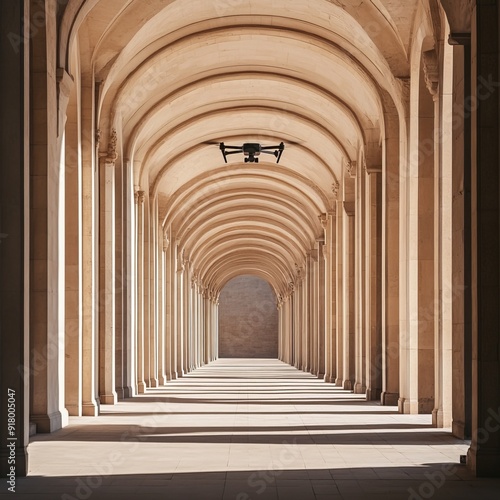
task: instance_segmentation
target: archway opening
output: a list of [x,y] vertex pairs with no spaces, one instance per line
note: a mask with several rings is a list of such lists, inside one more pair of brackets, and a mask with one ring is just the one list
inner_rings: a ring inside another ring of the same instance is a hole
[[248,275],[242,275],[230,280],[223,289],[220,295],[219,314],[219,358],[278,358],[278,311],[276,307],[276,296],[268,282],[256,276]]

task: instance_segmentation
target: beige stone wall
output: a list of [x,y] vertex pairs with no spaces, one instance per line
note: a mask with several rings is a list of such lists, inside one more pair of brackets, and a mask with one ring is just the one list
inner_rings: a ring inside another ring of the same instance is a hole
[[221,292],[219,310],[219,357],[224,358],[232,357],[267,358],[278,358],[278,312],[276,306],[276,298],[269,284],[262,279],[252,276],[240,276],[230,281]]

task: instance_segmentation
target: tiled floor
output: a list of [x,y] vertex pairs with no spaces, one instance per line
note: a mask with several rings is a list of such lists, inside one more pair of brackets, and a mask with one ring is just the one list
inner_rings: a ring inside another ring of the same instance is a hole
[[384,407],[325,383],[276,360],[226,360],[217,361],[163,387],[103,409],[100,418],[70,418],[70,426],[50,435],[37,435],[29,446],[30,476],[18,480],[16,499],[52,500],[149,499],[227,500],[390,499],[500,499],[500,479],[476,480],[459,463],[460,454],[465,454],[469,445],[452,437],[448,432],[431,428],[428,415],[399,415],[394,407]]

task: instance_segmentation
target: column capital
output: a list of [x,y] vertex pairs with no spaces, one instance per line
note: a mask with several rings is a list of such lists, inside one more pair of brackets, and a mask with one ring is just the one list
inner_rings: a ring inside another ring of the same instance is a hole
[[[118,157],[117,148],[118,137],[117,136],[117,132],[115,128],[112,128],[110,134],[108,142],[108,147],[106,152],[100,152],[99,157],[103,159],[104,163],[114,167],[116,161]],[[101,138],[101,132],[99,128],[97,132],[98,133],[98,137],[99,143]]]
[[345,164],[345,169],[348,177],[353,178],[355,178],[357,174],[357,162],[355,161],[347,160]]
[[337,181],[332,184],[332,192],[335,199],[337,200],[339,195],[340,185],[338,181]]
[[178,254],[177,261],[177,273],[183,274],[182,273],[184,272],[185,268],[185,260],[184,253],[185,251],[183,247]]
[[435,49],[431,49],[423,52],[422,56],[424,77],[427,88],[434,100],[438,97],[439,82],[439,63],[436,51]]
[[296,263],[295,262],[296,274],[296,283],[299,283],[303,281],[304,279],[304,266],[300,266]]
[[165,251],[165,252],[169,249],[170,243],[169,237],[168,234],[168,229],[163,228],[163,251]]
[[318,216],[320,221],[320,223],[323,229],[327,229],[328,221],[328,215],[327,213],[323,213]]
[[143,191],[135,191],[134,196],[136,205],[137,204],[143,204],[145,200],[145,192]]

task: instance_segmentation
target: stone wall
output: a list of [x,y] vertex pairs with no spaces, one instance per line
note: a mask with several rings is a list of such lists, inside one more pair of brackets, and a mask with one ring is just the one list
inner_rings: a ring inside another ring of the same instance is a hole
[[255,276],[240,276],[230,281],[221,292],[219,310],[219,358],[278,358],[278,314],[275,294],[267,282]]

